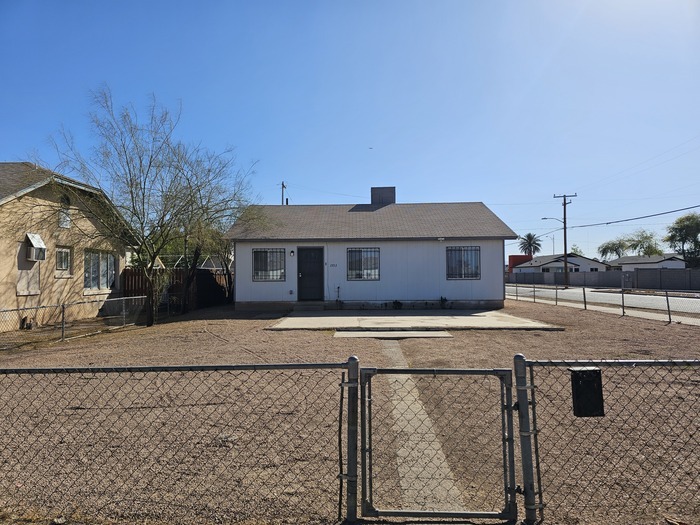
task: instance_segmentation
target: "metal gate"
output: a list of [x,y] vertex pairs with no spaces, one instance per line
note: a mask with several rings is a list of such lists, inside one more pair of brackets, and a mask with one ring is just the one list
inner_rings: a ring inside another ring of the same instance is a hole
[[465,370],[425,369],[386,369],[364,368],[360,370],[361,403],[362,515],[366,517],[394,516],[399,517],[438,517],[513,519],[517,518],[513,428],[512,375],[508,369]]

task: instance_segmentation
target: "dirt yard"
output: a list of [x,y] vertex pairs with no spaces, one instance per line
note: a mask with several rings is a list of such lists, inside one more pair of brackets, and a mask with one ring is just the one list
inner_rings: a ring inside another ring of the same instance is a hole
[[[171,365],[340,362],[352,355],[358,355],[362,366],[387,366],[386,359],[382,357],[380,341],[370,339],[333,339],[333,331],[266,331],[266,327],[273,325],[278,318],[273,315],[244,315],[227,308],[200,310],[171,322],[149,328],[134,328],[58,343],[46,344],[30,350],[9,351],[0,354],[0,364],[3,368],[78,366]],[[567,308],[506,300],[505,313],[548,323],[564,328],[564,331],[454,331],[450,339],[406,339],[401,342],[401,347],[410,367],[512,367],[513,355],[523,353],[529,359],[700,359],[699,328]]]
[[[168,323],[148,328],[136,328],[0,354],[0,368],[85,367],[187,365],[344,362],[350,355],[357,355],[363,367],[390,367],[397,362],[387,352],[385,343],[379,340],[334,338],[332,331],[266,331],[278,318],[272,315],[243,315],[228,308],[201,310]],[[504,313],[544,322],[561,327],[562,331],[453,331],[453,338],[400,340],[399,345],[405,363],[412,367],[441,368],[512,368],[514,354],[522,353],[529,359],[700,359],[700,347],[697,343],[700,328],[612,315],[563,307],[508,301]],[[700,523],[700,519],[690,522],[685,514],[680,520],[661,511],[644,523]],[[0,523],[50,523],[39,520],[20,521],[7,512],[0,516]],[[698,477],[690,472],[687,487],[697,499]],[[568,518],[560,523],[598,523],[593,519],[582,516],[581,520]],[[606,521],[617,524],[633,523],[623,516]],[[230,437],[224,436],[220,445],[225,453]],[[698,397],[696,385],[691,395]],[[313,462],[313,458],[304,458],[303,462]],[[329,455],[334,448],[328,443]]]

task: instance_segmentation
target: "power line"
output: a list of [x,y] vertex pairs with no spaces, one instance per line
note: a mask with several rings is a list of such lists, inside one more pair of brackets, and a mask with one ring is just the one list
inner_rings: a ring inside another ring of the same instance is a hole
[[597,223],[582,225],[572,226],[568,227],[571,229],[576,228],[582,228],[615,224],[620,223],[633,221],[647,218],[665,215],[679,212],[697,208],[700,208],[700,205],[691,206],[683,208],[659,213],[642,216],[620,220]]
[[[699,134],[679,144],[630,167],[618,171],[610,175],[602,177],[592,181],[588,184],[581,187],[578,189],[584,189],[598,184],[614,177],[618,177],[625,173],[635,169],[661,157],[700,138],[700,134]],[[624,177],[642,172],[667,163],[698,149],[700,146],[698,146],[658,163],[624,175]]]

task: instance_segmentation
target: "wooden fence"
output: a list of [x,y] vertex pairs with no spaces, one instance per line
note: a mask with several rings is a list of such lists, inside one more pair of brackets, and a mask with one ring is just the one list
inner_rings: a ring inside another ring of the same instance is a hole
[[[226,276],[223,270],[198,269],[190,290],[190,305],[192,309],[225,304],[228,298],[226,283]],[[142,269],[136,268],[126,268],[122,273],[122,285],[123,295],[128,297],[145,295],[147,290],[146,278]],[[171,296],[183,296],[186,270],[179,269],[157,270],[169,279],[169,284],[164,291]]]

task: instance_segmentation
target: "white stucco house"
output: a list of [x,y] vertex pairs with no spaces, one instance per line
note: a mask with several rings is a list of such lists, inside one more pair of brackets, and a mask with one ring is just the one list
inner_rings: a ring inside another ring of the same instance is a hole
[[666,254],[655,256],[624,256],[608,263],[613,270],[630,271],[637,269],[685,269],[686,264],[683,258],[677,254]]
[[226,235],[234,241],[235,301],[237,309],[251,309],[263,306],[290,309],[300,304],[313,304],[327,308],[502,308],[504,303],[504,240],[517,238],[516,234],[481,202],[418,204],[396,204],[394,187],[372,188],[370,204],[346,205],[278,205],[252,206]]
[[[544,256],[534,258],[513,268],[513,273],[564,273],[564,254],[556,254]],[[600,272],[605,271],[609,268],[607,264],[573,253],[568,253],[566,264],[570,273],[579,272]]]

